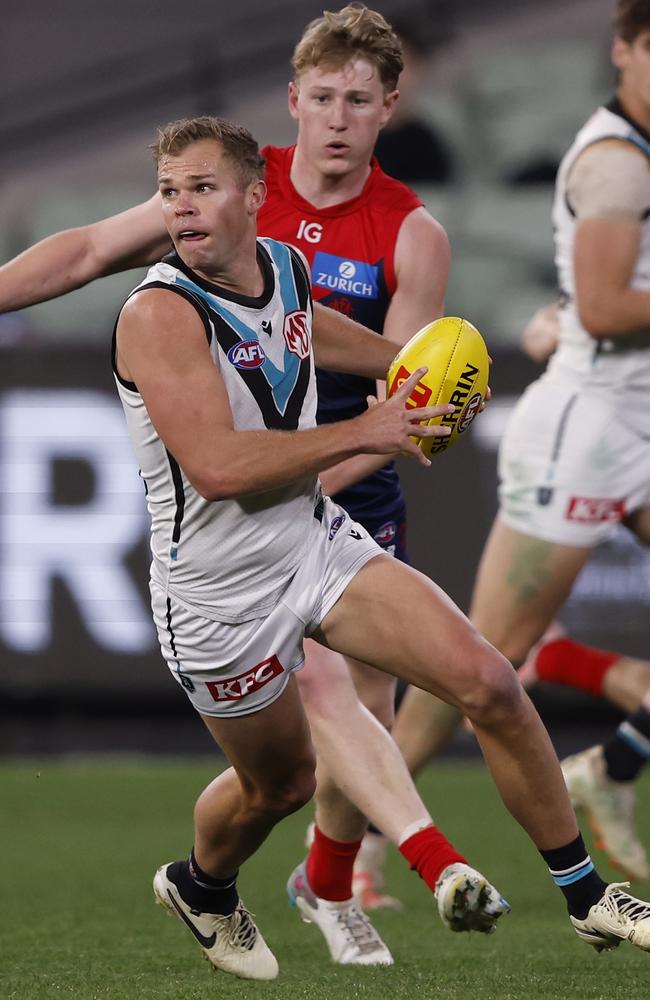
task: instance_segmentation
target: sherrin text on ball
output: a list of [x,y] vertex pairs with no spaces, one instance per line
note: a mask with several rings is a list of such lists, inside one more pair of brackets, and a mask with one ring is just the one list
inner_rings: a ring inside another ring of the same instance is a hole
[[448,403],[454,406],[453,412],[426,422],[430,424],[438,423],[451,429],[451,434],[444,438],[424,438],[419,441],[419,447],[428,458],[446,451],[462,436],[481,409],[487,393],[489,369],[489,359],[486,345],[479,331],[467,320],[457,317],[443,317],[425,326],[408,341],[395,357],[387,373],[387,390],[389,396],[419,368],[426,366],[428,370],[417,383],[407,402],[407,409]]

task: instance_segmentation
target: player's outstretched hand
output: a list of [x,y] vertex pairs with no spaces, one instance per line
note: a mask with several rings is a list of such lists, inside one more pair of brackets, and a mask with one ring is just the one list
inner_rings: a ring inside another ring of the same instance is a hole
[[384,401],[378,402],[369,396],[369,409],[357,419],[362,429],[363,449],[366,453],[388,454],[399,452],[411,455],[425,466],[431,465],[430,461],[422,452],[413,438],[436,437],[447,437],[451,432],[449,427],[426,423],[437,417],[443,416],[454,411],[454,407],[451,403],[427,407],[407,408],[406,403],[412,391],[427,369],[419,368],[408,379],[403,382],[392,396]]

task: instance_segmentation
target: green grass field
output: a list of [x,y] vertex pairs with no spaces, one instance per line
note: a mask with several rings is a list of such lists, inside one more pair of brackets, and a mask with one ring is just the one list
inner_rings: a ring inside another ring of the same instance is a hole
[[[377,914],[375,921],[397,960],[393,969],[348,970],[331,964],[317,928],[303,924],[287,905],[283,883],[303,853],[302,840],[309,810],[282,823],[241,875],[240,887],[280,962],[281,976],[273,983],[250,983],[212,972],[183,926],[153,904],[150,879],[159,863],[183,856],[191,843],[191,813],[194,797],[212,775],[212,761],[115,760],[0,764],[2,881],[0,895],[0,997],[4,1000],[49,1000],[56,997],[89,1000],[206,1000],[211,997],[307,998],[314,1000],[389,998],[452,1000],[647,1000],[650,996],[650,957],[625,944],[615,952],[599,956],[576,938],[566,919],[562,897],[549,880],[538,854],[504,811],[482,766],[446,763],[429,770],[420,784],[434,816],[460,849],[498,885],[513,907],[494,936],[454,935],[442,927],[425,886],[396,854],[389,870],[390,888],[405,901],[405,912]],[[647,801],[639,819],[641,830],[650,831],[648,784],[644,778],[640,797]],[[602,863],[601,871],[612,880],[616,873]]]

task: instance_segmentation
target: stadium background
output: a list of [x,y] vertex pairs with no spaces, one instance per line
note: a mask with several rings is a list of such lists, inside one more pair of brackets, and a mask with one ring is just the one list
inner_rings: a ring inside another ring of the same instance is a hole
[[[205,751],[211,745],[158,656],[146,598],[147,514],[110,373],[108,348],[115,312],[138,275],[109,278],[61,300],[0,319],[0,754],[100,750]],[[422,199],[449,230],[454,260],[446,310],[469,317],[483,331],[492,352],[495,398],[468,440],[425,473],[406,462],[402,465],[410,509],[410,546],[413,559],[466,608],[476,562],[495,509],[495,452],[508,409],[537,370],[518,350],[520,331],[532,311],[554,297],[549,174],[587,113],[613,88],[608,60],[610,0],[576,0],[569,6],[551,2],[533,11],[505,2],[410,2],[374,4],[388,16],[409,14],[433,47],[418,101],[420,112],[437,126],[454,150],[455,174],[447,184],[419,186]],[[114,0],[110,7],[69,0],[58,7],[4,0],[2,58],[5,98],[0,126],[0,259],[5,260],[50,232],[95,220],[149,196],[154,174],[147,150],[155,125],[181,115],[212,112],[240,120],[263,142],[289,143],[295,134],[284,101],[290,53],[299,27],[322,10],[322,3],[277,0],[272,18],[257,0],[241,0],[237,5]],[[578,635],[641,656],[649,649],[650,559],[622,532],[582,575],[564,618]],[[536,695],[560,750],[588,742],[616,718],[605,705],[547,687]],[[472,738],[460,735],[451,752],[473,753]]]

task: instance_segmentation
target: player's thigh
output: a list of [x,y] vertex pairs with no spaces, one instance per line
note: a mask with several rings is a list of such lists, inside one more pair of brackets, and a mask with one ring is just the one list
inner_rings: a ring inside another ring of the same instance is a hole
[[315,770],[315,758],[308,725],[294,675],[289,680],[282,694],[269,706],[251,714],[230,718],[202,715],[203,722],[234,768],[245,786],[268,790],[285,786],[297,776],[307,776]]
[[554,543],[528,535],[509,526],[498,516],[493,526],[481,558],[474,588],[470,616],[477,629],[510,660],[516,662],[524,659],[533,643],[538,640],[568,596],[578,574],[591,553],[591,549],[583,546],[572,546]]
[[395,678],[361,661],[343,655],[312,639],[304,639],[305,660],[302,669],[295,675],[304,705],[311,722],[331,720],[336,722],[347,715],[352,704],[358,700],[386,727],[390,728],[394,719]]
[[314,634],[327,644],[346,655],[370,664],[391,675],[398,676],[455,704],[465,704],[491,671],[503,677],[503,670],[512,673],[505,660],[485,641],[462,613],[435,583],[417,571],[382,554],[364,565],[323,620]]
[[358,700],[347,661],[341,654],[321,644],[313,639],[304,639],[304,665],[295,675],[303,703],[309,719],[337,720],[345,714],[349,706]]

